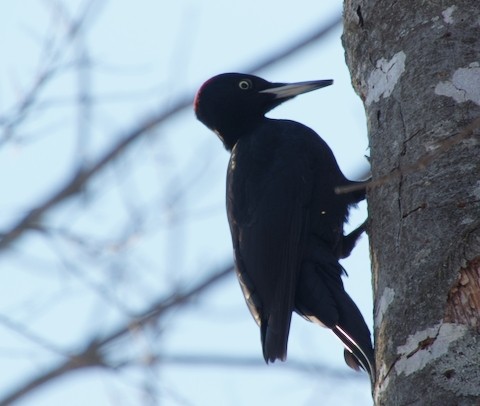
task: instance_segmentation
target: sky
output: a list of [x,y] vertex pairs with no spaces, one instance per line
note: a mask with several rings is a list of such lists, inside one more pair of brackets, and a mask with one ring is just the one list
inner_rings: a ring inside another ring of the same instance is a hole
[[[270,0],[234,2],[182,0],[168,3],[151,1],[28,1],[3,3],[0,7],[0,126],[0,233],[8,229],[20,216],[58,189],[82,164],[87,166],[143,119],[187,94],[192,96],[202,83],[216,73],[240,71],[327,23],[341,13],[341,3],[300,0],[286,6]],[[233,260],[224,204],[227,154],[217,137],[196,120],[190,108],[162,124],[130,148],[127,154],[99,174],[79,197],[70,200],[44,219],[49,233],[31,232],[7,251],[0,252],[0,398],[12,387],[63,359],[54,349],[70,350],[78,348],[84,338],[104,333],[126,318],[124,314],[138,311],[176,286],[189,286]],[[25,397],[18,405],[243,405],[250,404],[303,405],[372,404],[367,375],[352,373],[344,363],[342,346],[330,332],[294,316],[289,343],[288,362],[250,367],[222,367],[166,362],[140,369],[150,353],[262,359],[259,332],[246,307],[237,282],[233,275],[186,308],[168,314],[159,327],[131,337],[119,349],[137,362],[134,367],[116,371],[88,370],[72,374]],[[365,172],[368,144],[363,106],[351,87],[338,27],[322,41],[258,73],[267,80],[282,82],[334,79],[334,85],[292,100],[269,113],[270,117],[291,119],[309,125],[327,141],[347,177],[354,179]],[[349,274],[343,283],[372,327],[372,292],[367,236],[363,236],[351,257],[342,262]],[[45,72],[55,65],[58,69],[39,91],[25,117],[12,121],[22,102]],[[89,4],[86,24],[74,41],[68,40],[69,22]],[[348,227],[359,225],[367,216],[364,202],[352,213]],[[312,367],[298,371],[291,366],[300,361]],[[341,372],[337,375],[325,373],[318,365]]]

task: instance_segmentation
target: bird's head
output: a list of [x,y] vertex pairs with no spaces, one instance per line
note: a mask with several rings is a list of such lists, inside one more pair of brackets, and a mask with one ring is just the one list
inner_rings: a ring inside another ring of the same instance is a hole
[[197,118],[220,137],[226,148],[231,150],[239,138],[245,133],[254,129],[263,119],[267,112],[284,102],[300,94],[331,85],[333,80],[323,80],[303,82],[289,84],[285,83],[272,83],[253,75],[234,73],[226,73],[215,76],[204,83],[197,92],[194,102],[194,108]]

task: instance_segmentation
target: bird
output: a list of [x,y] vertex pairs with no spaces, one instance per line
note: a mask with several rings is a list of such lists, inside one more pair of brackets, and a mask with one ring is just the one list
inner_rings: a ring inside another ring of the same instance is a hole
[[[369,330],[359,309],[344,288],[342,277],[346,272],[338,260],[349,256],[357,240],[365,229],[366,222],[346,236],[344,226],[348,219],[349,208],[366,198],[366,189],[362,183],[349,180],[343,175],[329,146],[315,131],[300,123],[289,120],[267,118],[266,113],[295,96],[331,85],[334,80],[321,80],[292,83],[270,82],[254,75],[238,73],[223,73],[209,79],[200,87],[195,96],[193,106],[197,119],[217,135],[231,155],[227,170],[226,205],[235,259],[235,269],[247,306],[260,329],[263,354],[266,363],[286,360],[289,332],[293,311],[308,320],[329,328],[345,344],[344,357],[347,365],[356,370],[362,369],[374,376],[374,353]],[[358,185],[355,192],[338,194],[334,191],[338,186]]]

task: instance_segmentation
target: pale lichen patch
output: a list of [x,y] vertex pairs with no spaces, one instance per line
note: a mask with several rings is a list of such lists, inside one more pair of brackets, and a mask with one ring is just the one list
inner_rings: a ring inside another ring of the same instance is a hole
[[392,288],[386,287],[383,291],[383,292],[377,305],[375,315],[375,325],[378,326],[380,325],[383,319],[383,317],[386,312],[389,305],[393,302],[395,296],[395,292]]
[[451,343],[459,339],[467,332],[468,328],[463,325],[448,323],[439,323],[439,324],[414,334],[408,337],[406,344],[397,347],[397,353],[399,358],[395,364],[395,368],[397,375],[402,374],[409,375],[422,369],[431,362],[436,359],[447,353]]
[[386,98],[391,95],[400,77],[405,70],[405,65],[406,55],[402,50],[393,56],[389,61],[383,58],[377,61],[375,69],[371,73],[367,81],[367,96],[365,102],[367,106],[374,102],[378,102],[381,97]]
[[453,12],[458,8],[454,5],[453,5],[449,7],[442,12],[442,15],[445,23],[449,24],[453,24],[454,22],[453,16],[452,18]]
[[474,62],[465,68],[460,68],[455,71],[452,77],[452,79],[447,81],[438,83],[435,88],[435,94],[453,98],[458,103],[469,101],[471,101],[480,106],[480,65],[478,62]]
[[375,394],[376,404],[378,404],[381,395],[387,388],[390,382],[390,378],[389,373],[390,369],[388,368],[387,368],[386,364],[382,362],[382,363],[378,371],[378,378],[376,382],[376,387]]

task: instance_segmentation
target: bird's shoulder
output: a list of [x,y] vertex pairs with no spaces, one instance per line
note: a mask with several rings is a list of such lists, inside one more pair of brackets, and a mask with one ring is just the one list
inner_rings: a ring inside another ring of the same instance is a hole
[[281,120],[267,119],[253,131],[241,137],[237,142],[232,151],[232,163],[255,165],[259,165],[263,168],[281,165],[292,165],[293,162],[298,161],[308,162],[315,159],[315,157],[324,146],[323,140],[310,128],[298,122],[287,120]]
[[258,143],[267,143],[272,146],[280,148],[309,149],[323,145],[323,141],[320,137],[314,130],[303,124],[292,120],[278,119],[267,119],[257,128],[257,132],[251,140]]

